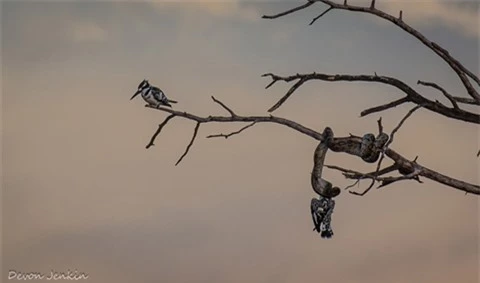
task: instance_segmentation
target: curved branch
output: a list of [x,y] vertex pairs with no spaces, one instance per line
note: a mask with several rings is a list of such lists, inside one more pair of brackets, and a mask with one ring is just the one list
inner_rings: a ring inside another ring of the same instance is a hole
[[395,101],[388,104],[365,110],[367,114],[391,108],[407,101],[420,105],[427,109],[445,116],[451,118],[477,124],[480,124],[480,115],[460,109],[450,108],[438,102],[429,100],[421,95],[411,87],[402,81],[396,78],[387,76],[369,75],[331,74],[315,73],[303,74],[298,74],[284,77],[270,73],[262,75],[264,77],[268,76],[272,78],[272,84],[279,81],[291,82],[292,81],[299,80],[276,104],[269,109],[269,113],[280,107],[292,94],[300,85],[310,80],[318,80],[331,82],[342,81],[347,81],[351,82],[355,81],[370,82],[376,82],[392,86],[400,90],[406,94],[406,97]]
[[381,105],[366,109],[361,112],[360,115],[362,117],[378,112],[380,112],[388,109],[393,108],[404,103],[409,102],[409,98],[407,97],[403,97],[399,99],[386,104]]
[[291,9],[284,12],[279,13],[274,15],[263,15],[262,18],[267,19],[273,19],[281,17],[295,12],[306,8],[314,4],[314,1],[308,1],[308,2],[304,4]]
[[[434,42],[431,41],[418,31],[407,24],[402,19],[402,13],[400,13],[399,18],[397,18],[374,7],[374,0],[370,7],[365,7],[350,5],[345,2],[341,4],[328,0],[310,0],[305,8],[316,2],[321,2],[327,5],[332,9],[346,10],[356,12],[371,14],[391,22],[416,38],[446,62],[456,74],[457,74],[468,93],[475,101],[477,105],[480,105],[480,94],[475,89],[469,81],[469,77],[475,81],[480,87],[480,81],[479,77],[465,67],[457,60],[450,55],[449,52]],[[276,18],[282,16],[282,12],[275,17]],[[296,12],[294,10],[288,13]],[[264,17],[265,18],[273,18],[271,17]]]
[[440,91],[452,104],[455,109],[459,109],[459,107],[454,97],[450,94],[443,88],[439,86],[439,85],[435,83],[422,81],[418,80],[417,83],[418,84],[431,87],[436,89]]
[[[186,118],[197,122],[194,135],[186,151],[191,147],[196,136],[200,123],[221,122],[267,122],[279,124],[290,128],[320,141],[324,140],[322,134],[314,130],[308,128],[296,122],[283,118],[272,116],[242,116],[238,115],[234,116],[214,116],[202,117],[186,112],[177,111],[170,108],[158,107],[146,105],[146,107],[165,112],[175,116]],[[467,183],[442,174],[421,165],[415,161],[410,161],[390,148],[386,148],[384,153],[389,158],[394,161],[396,168],[401,172],[410,172],[406,174],[414,172],[420,172],[414,176],[423,176],[432,180],[463,191],[469,193],[480,195],[480,186]],[[334,138],[329,144],[329,149],[335,152],[343,152],[355,155],[348,151],[351,147],[360,146],[362,139],[356,136],[351,135],[347,137]],[[381,170],[375,173],[379,174],[383,172]],[[380,177],[376,180],[382,180]]]
[[150,141],[146,146],[146,149],[151,148],[149,147],[154,146],[154,141],[163,128],[168,122],[168,121],[174,117],[176,116],[172,114],[171,114],[160,124],[157,130],[152,137]]
[[236,131],[232,132],[228,134],[223,134],[223,133],[211,135],[209,135],[205,138],[207,138],[224,137],[225,139],[229,138],[229,137],[234,135],[239,134],[245,130],[255,125],[256,122],[253,122],[249,124]]
[[195,125],[194,132],[192,138],[185,151],[176,163],[175,166],[177,166],[183,159],[188,153],[197,135],[198,131],[199,128],[201,123],[199,122],[197,122],[196,127]]
[[147,104],[145,107],[169,113],[175,116],[181,117],[198,122],[202,123],[217,122],[254,122],[258,123],[267,122],[279,124],[286,126],[308,136],[321,141],[323,141],[322,134],[316,131],[302,125],[294,121],[279,117],[271,115],[267,116],[243,116],[239,115],[231,116],[213,116],[203,117],[193,114],[185,112],[174,110],[170,108],[152,106]]
[[216,103],[218,104],[228,112],[229,112],[231,116],[236,116],[236,114],[232,111],[234,110],[232,110],[223,103],[215,98],[214,96],[211,96],[212,100]]

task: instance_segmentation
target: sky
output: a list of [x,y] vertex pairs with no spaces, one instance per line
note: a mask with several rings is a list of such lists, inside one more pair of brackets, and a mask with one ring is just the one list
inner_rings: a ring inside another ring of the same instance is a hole
[[[9,271],[50,273],[52,269],[63,272],[69,269],[89,274],[87,282],[221,282],[284,283],[310,281],[341,283],[348,282],[437,283],[451,282],[476,283],[479,279],[479,198],[425,179],[423,185],[411,181],[399,182],[360,197],[343,192],[338,198],[332,220],[334,238],[326,241],[313,232],[309,206],[314,193],[309,184],[316,141],[285,127],[264,122],[228,139],[205,139],[207,135],[238,130],[243,124],[204,124],[188,155],[178,166],[174,166],[190,139],[196,123],[179,118],[173,118],[158,137],[153,148],[144,147],[167,114],[146,108],[140,98],[129,100],[141,80],[147,78],[177,102],[175,109],[206,116],[228,114],[209,98],[213,95],[241,115],[268,115],[267,111],[291,86],[281,82],[266,90],[269,81],[260,74],[271,72],[282,75],[311,72],[385,75],[398,77],[429,98],[448,102],[436,91],[416,85],[417,80],[434,81],[459,96],[467,96],[456,76],[440,58],[398,27],[370,16],[334,10],[311,26],[307,23],[326,8],[320,4],[275,20],[261,19],[261,15],[279,13],[302,2],[251,1],[211,2],[182,2],[2,1],[1,6],[2,96],[2,283]],[[390,132],[413,105],[409,104],[360,119],[361,110],[400,98],[399,90],[380,84],[315,81],[303,85],[274,115],[294,120],[319,132],[329,125],[338,137],[377,131],[377,119],[381,116],[386,132]],[[431,169],[471,183],[480,183],[478,158],[474,157],[480,146],[478,126],[446,118],[426,110],[418,110],[400,129],[391,148]],[[473,2],[427,0],[420,3],[377,1],[377,8],[396,14],[403,9],[403,19],[449,52],[473,72],[479,74],[479,7]],[[326,163],[363,171],[373,170],[376,164],[364,164],[358,158],[340,153],[328,153]],[[351,184],[339,172],[325,169],[324,178],[343,188]],[[367,6],[369,1],[350,1]],[[363,181],[359,190],[369,185]]]

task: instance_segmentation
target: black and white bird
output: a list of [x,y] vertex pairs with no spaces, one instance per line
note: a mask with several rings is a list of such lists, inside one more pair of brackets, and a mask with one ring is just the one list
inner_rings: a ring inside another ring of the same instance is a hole
[[148,81],[149,80],[144,79],[138,86],[138,88],[134,95],[132,96],[130,100],[134,99],[140,93],[142,97],[149,105],[157,107],[161,106],[165,106],[172,107],[170,103],[177,103],[177,101],[171,100],[167,98],[162,90],[155,86],[151,85]]
[[311,203],[311,210],[312,218],[314,225],[314,230],[321,234],[321,238],[332,238],[333,234],[333,231],[331,227],[331,218],[335,205],[335,201],[331,198],[327,197],[319,196],[319,199],[312,198]]

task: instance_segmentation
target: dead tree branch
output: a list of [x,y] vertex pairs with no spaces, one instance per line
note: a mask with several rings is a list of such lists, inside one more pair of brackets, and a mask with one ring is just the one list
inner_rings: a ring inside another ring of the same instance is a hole
[[171,114],[160,124],[157,130],[152,137],[150,141],[146,146],[146,149],[151,148],[149,147],[154,146],[154,141],[163,128],[168,122],[168,121],[174,117],[176,116],[172,114]]
[[[346,1],[342,4],[327,0],[309,0],[306,4],[302,5],[302,9],[306,8],[317,2],[323,3],[329,6],[329,10],[334,9],[370,14],[386,20],[392,23],[419,40],[423,44],[444,60],[457,75],[460,79],[468,94],[473,98],[477,105],[480,105],[480,96],[470,82],[469,78],[472,79],[480,86],[480,81],[479,77],[470,71],[457,60],[449,54],[449,52],[434,42],[431,41],[418,31],[410,26],[402,20],[402,15],[400,14],[398,18],[375,8],[375,1],[372,1],[370,7],[366,7],[349,5]],[[272,19],[277,18],[297,11],[301,9],[293,9],[286,12],[278,14],[274,16],[263,16],[263,18]]]
[[460,109],[450,108],[438,102],[427,99],[407,84],[396,78],[387,76],[369,75],[331,74],[313,73],[306,74],[299,74],[288,76],[281,76],[270,73],[262,75],[264,77],[271,77],[272,81],[267,87],[269,87],[279,81],[289,82],[293,81],[297,81],[279,101],[267,111],[272,112],[280,107],[294,92],[299,87],[304,83],[311,80],[318,80],[330,82],[346,81],[349,82],[374,82],[392,86],[400,90],[407,95],[405,97],[387,104],[368,109],[362,112],[363,116],[395,107],[406,102],[411,102],[420,105],[429,110],[450,118],[477,124],[480,124],[480,114],[470,112]]
[[[365,179],[370,179],[382,183],[376,188],[380,188],[401,180],[407,180],[412,179],[418,182],[422,183],[418,177],[422,171],[418,170],[414,171],[406,175],[400,176],[393,176],[379,177],[398,169],[398,166],[394,164],[379,171],[377,176],[375,176],[376,172],[364,173],[344,168],[338,166],[326,165],[326,167],[335,170],[342,172],[345,177],[349,179],[356,179],[355,183],[345,188],[346,189],[350,188],[357,184],[360,180]],[[360,193],[353,191],[349,191],[349,193],[359,196],[363,196],[373,187],[374,181],[367,189]]]
[[198,131],[199,128],[201,123],[199,122],[197,122],[196,126],[195,126],[192,138],[190,142],[187,146],[185,151],[176,163],[175,166],[177,166],[188,153],[197,135]]
[[311,21],[309,25],[312,25],[314,23],[320,18],[330,11],[334,9],[331,7],[328,8],[328,9],[323,12],[318,16],[316,17]]
[[422,105],[418,105],[412,109],[403,117],[399,123],[392,131],[390,135],[390,137],[388,141],[385,145],[385,147],[388,147],[393,141],[394,136],[396,133],[408,118],[417,110],[422,107]]
[[230,116],[236,116],[236,114],[228,107],[223,103],[215,98],[214,96],[211,96],[212,100],[226,110],[232,115]]
[[[180,117],[197,122],[193,136],[185,152],[176,164],[178,164],[188,152],[194,141],[197,135],[198,129],[202,123],[221,122],[227,123],[232,122],[252,122],[259,123],[266,122],[273,123],[285,126],[297,131],[319,141],[323,140],[322,134],[291,120],[274,116],[243,116],[239,115],[231,116],[212,116],[202,117],[191,113],[174,110],[170,108],[158,107],[147,105],[145,106],[155,110],[168,113],[174,117]],[[393,161],[398,171],[405,172],[419,172],[416,176],[422,176],[432,180],[438,182],[465,192],[480,195],[480,186],[468,183],[442,174],[416,163],[416,160],[410,161],[399,154],[390,148],[385,148],[385,155]],[[362,138],[350,135],[349,137],[340,137],[334,138],[329,147],[332,151],[349,153],[349,146],[356,146],[362,143]],[[380,176],[385,173],[392,168],[388,167],[378,172]],[[378,177],[377,181],[384,181],[383,177]],[[154,136],[150,142],[154,143]]]
[[228,134],[222,134],[224,133],[219,134],[209,135],[205,138],[225,137],[224,138],[226,139],[231,136],[237,134],[238,134],[252,126],[255,125],[256,122],[252,122],[252,123],[245,126],[240,129],[240,130],[232,132]]
[[379,135],[383,133],[382,117],[381,117],[377,120],[378,128],[378,133]]
[[296,7],[287,11],[273,15],[263,15],[262,18],[267,19],[273,19],[281,17],[295,12],[306,8],[314,4],[314,1],[308,1],[308,2],[302,5]]
[[361,117],[363,117],[373,113],[380,112],[388,109],[393,108],[404,103],[409,102],[409,98],[408,97],[404,97],[386,104],[381,105],[363,110],[360,114]]
[[[373,186],[378,179],[379,173],[380,168],[385,156],[385,150],[393,141],[394,136],[395,134],[400,128],[403,124],[413,113],[414,112],[422,106],[418,105],[409,111],[399,123],[392,131],[388,140],[386,144],[385,144],[378,162],[374,176],[370,185],[366,190],[361,193],[351,192],[353,194],[361,196],[365,195]],[[378,121],[379,125],[381,125],[381,120]]]
[[455,98],[444,89],[435,83],[430,82],[426,82],[418,80],[417,84],[428,86],[432,87],[442,92],[442,93],[452,104],[455,109],[459,109],[459,107],[456,101],[455,102]]

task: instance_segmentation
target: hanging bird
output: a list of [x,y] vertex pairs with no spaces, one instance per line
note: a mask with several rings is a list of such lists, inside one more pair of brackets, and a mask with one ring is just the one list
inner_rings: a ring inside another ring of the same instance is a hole
[[329,144],[331,144],[334,138],[333,131],[327,126],[322,133],[323,139],[319,144],[315,150],[314,157],[314,165],[311,176],[311,183],[313,190],[320,196],[311,200],[311,214],[314,225],[314,230],[321,234],[321,238],[331,238],[333,235],[333,231],[331,227],[331,218],[335,205],[333,198],[339,195],[341,191],[338,187],[333,187],[332,183],[322,178],[322,173],[326,154],[328,150]]
[[321,238],[331,238],[333,235],[333,231],[331,227],[331,216],[333,212],[335,206],[335,202],[333,199],[320,196],[319,195],[319,199],[313,198],[311,201],[311,212],[312,218],[314,225],[314,230],[321,234]]
[[153,86],[154,85],[149,84],[148,80],[144,79],[139,85],[137,90],[130,100],[131,100],[139,94],[141,94],[142,98],[150,105],[153,106],[158,107],[163,105],[164,106],[172,107],[170,103],[177,103],[177,101],[171,100],[170,100],[165,96],[164,92],[157,87]]

